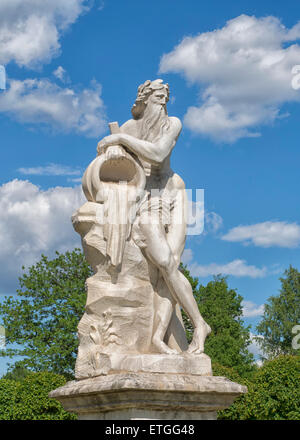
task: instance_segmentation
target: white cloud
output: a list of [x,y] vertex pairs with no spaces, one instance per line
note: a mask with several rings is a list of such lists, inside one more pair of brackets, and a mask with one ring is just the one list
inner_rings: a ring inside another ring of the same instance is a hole
[[190,249],[185,249],[182,254],[181,259],[182,263],[185,265],[189,263],[193,260],[193,251]]
[[243,316],[246,317],[255,317],[263,315],[264,311],[264,305],[258,305],[254,303],[251,301],[244,300],[243,302],[242,300],[243,312]]
[[208,232],[215,234],[223,225],[223,221],[222,217],[218,214],[212,211],[206,211],[205,214],[205,231]]
[[187,190],[188,201],[187,222],[187,235],[201,235],[202,233],[205,235],[209,233],[212,234],[216,234],[219,229],[223,226],[223,221],[222,217],[218,214],[212,211],[206,211],[204,204],[204,190],[198,189],[196,192],[196,201],[192,201],[192,190]]
[[94,81],[91,84],[90,88],[86,88],[80,91],[74,91],[73,89],[60,87],[46,79],[28,79],[23,81],[17,80],[9,80],[10,86],[7,91],[0,96],[0,112],[8,113],[22,123],[37,124],[35,123],[50,125],[55,129],[67,132],[74,131],[88,137],[97,137],[106,130],[106,121],[104,105],[101,96],[101,85]]
[[[255,338],[260,338],[263,336],[259,336],[254,334],[250,332],[250,335],[251,343],[248,347],[249,352],[252,353],[257,359],[259,356],[263,356],[263,352],[260,347],[260,346],[256,340]],[[262,362],[259,360],[256,361],[259,367],[260,366],[262,365]]]
[[60,51],[60,39],[61,35],[70,25],[74,23],[81,14],[89,9],[91,5],[90,0],[1,0],[0,5],[0,63],[6,64],[14,60],[19,66],[34,67],[40,63],[48,62],[55,56],[59,55]]
[[212,275],[216,275],[220,274],[225,275],[230,275],[238,277],[243,277],[260,278],[266,276],[267,270],[265,267],[261,268],[252,265],[248,265],[245,260],[237,259],[228,263],[222,264],[213,263],[206,265],[200,265],[196,263],[192,263],[189,267],[192,276],[205,277]]
[[80,187],[71,188],[57,187],[43,191],[28,181],[16,179],[0,186],[0,278],[1,282],[0,293],[11,292],[16,285],[22,265],[28,266],[37,261],[42,253],[49,255],[56,250],[63,252],[76,246],[80,246],[80,239],[78,235],[73,229],[71,222],[71,216],[85,201],[82,191]]
[[67,180],[68,182],[77,183],[81,183],[82,181],[82,177],[77,177],[79,178],[68,178]]
[[65,69],[61,66],[59,66],[53,73],[54,76],[63,82],[65,82],[67,79],[67,74]]
[[59,164],[57,164],[52,163],[46,166],[45,166],[26,168],[19,168],[18,171],[19,172],[26,175],[39,175],[54,176],[65,175],[63,176],[70,175],[78,175],[82,174],[81,170],[76,169],[76,170],[68,166],[64,166]]
[[172,72],[183,74],[189,83],[195,83],[200,86],[199,93],[200,101],[198,106],[189,107],[184,119],[186,126],[196,133],[209,136],[217,141],[233,142],[242,137],[248,137],[259,136],[257,129],[260,125],[268,124],[283,116],[280,112],[280,105],[289,101],[300,101],[300,94],[298,90],[294,90],[291,84],[293,77],[291,71],[294,65],[299,64],[300,56],[300,46],[293,43],[300,38],[300,22],[289,30],[276,18],[271,16],[262,18],[257,18],[253,16],[242,15],[227,22],[224,27],[210,32],[201,33],[193,37],[185,37],[180,44],[169,53],[163,55],[160,65],[160,73]]
[[105,2],[103,0],[99,0],[99,4],[97,8],[99,11],[103,10],[105,6]]
[[255,246],[266,247],[274,246],[292,248],[299,246],[300,242],[300,226],[295,223],[291,223],[275,221],[269,221],[252,225],[240,226],[235,227],[222,237],[222,240],[233,242],[241,242],[246,245],[250,243],[254,244]]

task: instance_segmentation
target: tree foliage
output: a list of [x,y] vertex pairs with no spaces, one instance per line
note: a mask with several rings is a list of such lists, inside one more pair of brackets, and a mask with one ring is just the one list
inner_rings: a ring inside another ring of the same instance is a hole
[[[77,336],[77,325],[83,313],[86,300],[85,287],[85,280],[93,274],[80,249],[75,249],[74,251],[63,254],[56,253],[56,257],[51,260],[43,255],[40,261],[34,265],[19,279],[20,283],[17,299],[13,297],[6,297],[0,308],[0,313],[6,332],[6,343],[7,349],[1,352],[2,356],[11,356],[19,355],[25,358],[17,364],[33,371],[50,371],[72,377],[75,362],[78,343]],[[11,344],[17,343],[20,348],[10,348]]]
[[[189,271],[186,266],[184,266],[181,262],[180,267],[181,272],[185,275],[191,285],[195,299],[197,300],[197,295],[198,279],[197,277],[193,277],[191,276]],[[193,333],[193,327],[190,320],[183,309],[182,310],[182,316],[186,332],[188,342],[190,343],[192,339]]]
[[48,397],[49,392],[58,387],[63,386],[66,382],[65,377],[52,373],[44,372],[32,373],[21,381],[9,379],[0,379],[0,420],[55,420],[76,419],[78,416],[65,411],[60,403],[54,399]]
[[1,379],[13,380],[18,381],[22,381],[26,377],[31,374],[33,373],[27,369],[22,365],[18,365],[18,363],[16,363],[12,369],[3,376],[2,377]]
[[[242,375],[248,375],[252,373],[255,368],[253,355],[247,350],[250,343],[250,326],[245,327],[242,318],[242,296],[237,294],[236,290],[228,288],[226,277],[221,276],[217,276],[205,286],[201,285],[198,286],[198,279],[192,277],[186,267],[182,267],[182,271],[189,280],[193,288],[194,295],[199,307],[200,313],[212,329],[212,332],[207,338],[205,345],[205,353],[211,357],[212,362],[216,362],[226,367],[232,367]],[[191,339],[193,330],[187,316],[183,312],[184,321],[189,339]]]
[[[0,312],[6,332],[6,341],[7,349],[2,351],[2,355],[10,356],[19,355],[24,357],[23,361],[18,361],[17,365],[33,371],[51,371],[72,378],[78,345],[77,332],[77,325],[82,316],[86,299],[85,290],[85,280],[93,273],[80,250],[76,250],[62,254],[57,253],[56,257],[51,260],[44,256],[20,278],[20,287],[17,299],[8,296],[0,307]],[[236,294],[234,290],[228,288],[225,278],[217,277],[205,287],[198,285],[198,279],[191,277],[187,269],[182,268],[191,284],[201,312],[204,318],[212,327],[212,334],[207,338],[206,351],[213,361],[217,361],[226,366],[236,367],[241,374],[251,370],[252,357],[247,351],[247,345],[249,341],[249,333],[248,328],[244,328],[241,319],[242,310],[241,305],[242,297]],[[184,315],[188,336],[191,337],[193,329],[186,316]],[[20,348],[10,348],[13,343],[18,343]]]
[[236,373],[231,369],[227,369],[216,364],[213,369],[215,375],[222,375],[232,380],[245,385],[248,387],[248,393],[239,397],[230,408],[219,412],[218,419],[243,420],[300,420],[300,356],[282,355],[274,359],[266,362],[263,365],[255,374],[251,381],[237,377]]
[[225,377],[229,379],[234,382],[247,386],[248,392],[247,394],[244,394],[237,398],[232,405],[228,408],[224,410],[218,412],[218,419],[231,420],[239,420],[243,417],[244,411],[245,402],[249,395],[251,393],[255,386],[253,382],[247,378],[241,377],[235,369],[229,367],[225,367],[217,362],[213,362],[212,365],[213,375]]
[[292,348],[292,339],[295,336],[292,331],[293,327],[300,324],[300,272],[291,266],[284,273],[285,277],[280,278],[281,284],[280,294],[277,296],[271,296],[265,305],[264,313],[261,322],[256,326],[257,333],[263,337],[257,337],[257,340],[267,358],[275,357],[280,354],[296,354],[300,355],[300,349],[297,350]]
[[[66,413],[58,402],[48,398],[49,391],[65,384],[66,378],[72,377],[78,344],[77,335],[77,325],[83,313],[86,299],[84,281],[93,273],[81,251],[77,249],[72,252],[58,254],[52,261],[44,256],[21,277],[18,298],[7,297],[0,307],[0,312],[6,331],[6,340],[7,350],[2,350],[2,355],[20,355],[26,357],[15,364],[15,368],[0,380],[0,420],[22,419],[62,419],[75,418],[73,414]],[[247,420],[300,419],[300,356],[280,356],[267,362],[258,370],[254,369],[253,360],[247,349],[250,342],[249,327],[244,327],[242,319],[242,297],[234,290],[229,288],[225,277],[217,276],[205,286],[198,284],[198,279],[191,276],[186,267],[181,266],[181,269],[190,282],[201,313],[212,329],[212,333],[207,339],[205,351],[212,359],[214,375],[220,375],[247,386],[248,393],[238,398],[231,407],[218,413],[221,419]],[[274,355],[279,343],[280,353],[289,352],[292,336],[291,327],[299,323],[299,297],[300,273],[291,267],[285,273],[285,278],[281,278],[282,288],[279,297],[270,297],[263,319],[259,326],[265,342],[265,349]],[[183,312],[188,338],[192,338],[193,330],[188,318]],[[14,343],[20,344],[21,348],[9,348]]]

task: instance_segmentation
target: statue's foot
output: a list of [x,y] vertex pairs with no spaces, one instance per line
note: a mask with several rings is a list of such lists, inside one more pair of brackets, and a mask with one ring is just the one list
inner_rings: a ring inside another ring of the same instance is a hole
[[206,337],[211,333],[211,329],[209,325],[205,323],[199,327],[195,328],[194,332],[193,339],[187,351],[187,353],[200,354],[204,352],[204,345]]
[[173,349],[172,349],[166,345],[163,341],[156,337],[154,337],[152,341],[153,346],[156,348],[159,353],[168,354],[178,354],[177,350]]

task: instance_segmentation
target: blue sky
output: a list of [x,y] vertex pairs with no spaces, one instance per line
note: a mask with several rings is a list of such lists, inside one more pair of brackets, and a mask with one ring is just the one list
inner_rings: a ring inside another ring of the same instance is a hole
[[[63,251],[80,244],[79,238],[72,228],[70,216],[83,202],[79,181],[83,172],[96,153],[97,142],[108,133],[107,122],[117,120],[120,124],[131,118],[130,109],[136,96],[137,86],[147,79],[161,78],[169,83],[171,96],[167,111],[183,120],[183,129],[172,156],[172,167],[184,180],[188,189],[204,188],[205,197],[205,234],[188,237],[184,259],[193,273],[205,285],[215,273],[222,272],[228,275],[228,283],[245,298],[245,322],[254,325],[259,321],[263,304],[270,295],[277,294],[280,287],[278,279],[290,264],[299,268],[300,223],[299,208],[299,151],[300,89],[293,87],[292,67],[300,65],[300,7],[293,1],[212,1],[208,2],[167,0],[150,2],[131,0],[94,1],[74,0],[5,0],[0,2],[0,64],[6,68],[7,89],[0,92],[1,173],[0,192],[0,297],[15,293],[22,264],[29,265],[38,260],[42,252],[51,256],[56,249]],[[0,373],[6,368],[1,360]]]

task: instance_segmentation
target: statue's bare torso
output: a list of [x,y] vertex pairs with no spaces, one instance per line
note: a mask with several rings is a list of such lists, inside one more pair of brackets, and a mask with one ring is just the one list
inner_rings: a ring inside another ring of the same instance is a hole
[[[145,171],[146,177],[146,190],[151,191],[152,189],[156,189],[160,191],[167,189],[168,191],[177,190],[184,190],[185,188],[184,182],[178,174],[174,173],[170,167],[170,161],[171,151],[166,158],[160,163],[155,165],[144,159],[139,157],[143,165]],[[132,119],[124,123],[121,127],[121,132],[122,132],[137,138],[140,138],[141,124],[141,120],[136,120]],[[173,117],[169,117],[170,122],[177,125],[181,124],[178,118]]]

